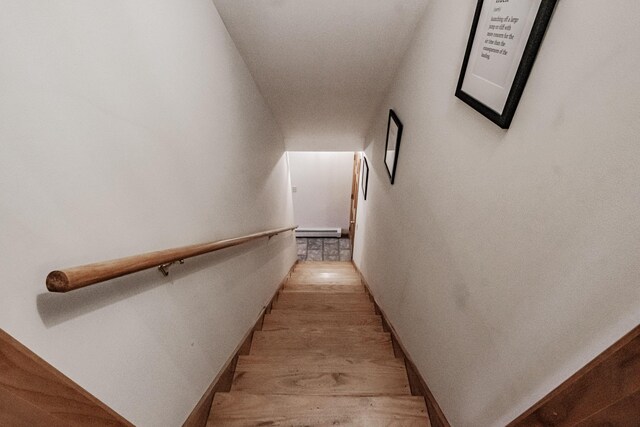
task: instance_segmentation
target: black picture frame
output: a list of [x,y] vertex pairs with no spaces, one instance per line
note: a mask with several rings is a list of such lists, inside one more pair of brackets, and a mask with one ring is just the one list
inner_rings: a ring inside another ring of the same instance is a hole
[[362,179],[363,198],[366,202],[367,198],[368,186],[369,171],[369,167],[367,159],[364,155],[363,157],[363,158]]
[[394,110],[390,109],[389,114],[386,138],[384,160],[385,166],[389,176],[391,184],[394,184],[395,177],[397,170],[397,166],[399,151],[403,128],[403,125]]
[[[484,9],[492,7],[496,10],[499,3],[492,1],[478,0],[474,17],[457,86],[455,96],[463,101],[503,129],[509,128],[522,95],[555,7],[557,0],[541,0],[530,31],[524,31],[516,39],[508,38],[499,42],[516,40],[511,46],[515,46],[521,37],[527,37],[527,41],[512,81],[509,87],[504,87],[502,93],[508,93],[504,102],[504,107],[499,111],[487,105],[487,100],[477,96],[473,96],[463,89],[470,60],[475,58],[479,55],[485,58],[495,53],[485,53],[479,48],[471,59],[474,44],[481,42],[476,37],[481,16],[487,17],[490,11]],[[481,33],[477,37],[485,37],[483,48],[501,50],[494,46],[485,46],[491,39],[489,33],[507,35],[507,33],[494,33],[494,31],[505,31],[501,29],[495,30],[483,26],[482,31],[488,28],[487,33]],[[515,53],[513,57],[512,67],[520,54]],[[483,24],[490,24],[494,21],[484,19]],[[507,14],[507,18],[514,18]],[[488,80],[488,84],[494,84]]]

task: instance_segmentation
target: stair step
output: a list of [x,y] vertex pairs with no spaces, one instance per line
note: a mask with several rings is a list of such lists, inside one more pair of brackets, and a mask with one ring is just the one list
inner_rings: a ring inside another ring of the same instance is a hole
[[250,351],[250,355],[314,355],[353,357],[388,357],[393,358],[394,354],[389,333],[380,332],[360,333],[356,334],[350,333],[337,333],[328,336],[322,333],[310,333],[304,334],[293,331],[256,331],[253,335]]
[[286,283],[281,290],[282,293],[293,293],[314,292],[331,293],[335,294],[342,293],[365,293],[365,287],[361,284],[346,284],[348,285],[340,284],[300,284]]
[[325,265],[313,267],[314,266],[297,266],[293,271],[293,273],[336,273],[357,273],[357,270],[352,266],[344,266],[334,267]]
[[321,333],[327,335],[343,332],[356,334],[363,333],[367,333],[384,332],[381,325],[342,325],[326,326],[314,324],[315,325],[310,326],[291,324],[284,322],[274,322],[271,321],[263,323],[261,331],[289,331],[301,334],[314,333]]
[[281,304],[296,303],[325,303],[356,304],[354,305],[363,304],[370,304],[372,303],[368,295],[363,293],[347,294],[339,294],[313,293],[310,292],[306,293],[279,293],[276,301]]
[[308,277],[300,277],[292,276],[288,279],[287,283],[294,285],[357,285],[361,285],[361,280],[358,278],[330,278]]
[[295,268],[292,272],[303,272],[314,273],[320,271],[324,272],[337,273],[358,273],[358,272],[353,265],[345,265],[336,267],[328,265],[314,266],[300,265]]
[[330,302],[312,302],[302,301],[298,302],[294,301],[286,301],[282,302],[277,299],[273,304],[273,309],[286,310],[293,310],[305,312],[309,311],[322,312],[335,312],[368,313],[375,314],[374,304],[370,302],[352,303]]
[[327,395],[358,395],[365,396],[388,395],[411,395],[407,374],[402,359],[378,359],[308,356],[241,356],[238,361],[231,391],[241,391],[259,394]]
[[353,268],[349,269],[345,268],[341,269],[331,268],[320,269],[294,270],[291,275],[294,276],[304,277],[305,276],[315,276],[327,278],[333,277],[336,278],[340,278],[345,277],[350,279],[353,278],[359,279],[360,275]]
[[328,327],[335,326],[356,326],[369,325],[382,326],[381,316],[367,313],[349,313],[333,312],[335,313],[304,311],[290,310],[272,309],[270,313],[264,316],[264,323],[268,323],[297,326],[324,326]]
[[314,269],[295,269],[291,272],[291,276],[316,276],[320,277],[324,276],[329,277],[345,277],[360,278],[359,274],[355,269],[351,268],[343,268],[339,269],[331,268],[318,268]]
[[348,372],[367,373],[372,372],[392,374],[397,373],[407,373],[403,359],[399,358],[348,357],[312,355],[299,355],[294,357],[284,356],[242,355],[238,359],[236,371],[251,372],[261,372],[266,370],[279,373],[294,373],[303,370],[307,372]]
[[236,372],[231,390],[262,394],[313,395],[337,396],[342,395],[374,396],[387,395],[411,395],[409,385],[405,375],[397,375],[370,373],[351,373],[335,372],[313,373],[303,371],[295,373],[247,372]]
[[253,332],[249,355],[238,356],[230,392],[215,394],[207,426],[333,426],[337,425],[382,426],[430,426],[424,398],[410,396],[411,392],[404,359],[395,357],[390,334],[383,331],[382,317],[375,314],[375,307],[352,263],[348,262],[299,262],[263,320],[262,330]]
[[341,279],[339,278],[360,279],[359,274],[355,270],[351,269],[317,269],[313,270],[307,269],[300,269],[292,271],[290,277],[297,277],[306,278],[304,277],[334,278]]
[[291,277],[300,277],[337,278],[337,279],[344,278],[360,278],[359,274],[355,270],[351,269],[317,269],[313,270],[309,269],[301,269],[292,271]]
[[291,277],[308,278],[313,277],[325,279],[361,279],[357,272],[349,270],[340,271],[336,271],[328,269],[326,270],[320,270],[294,271],[291,275]]
[[237,392],[216,393],[212,404],[210,417],[207,426],[239,426],[258,425],[281,426],[343,426],[347,425],[372,426],[429,426],[424,398],[409,396],[360,397],[306,396],[268,395],[259,395]]
[[288,279],[287,283],[294,285],[349,285],[354,286],[361,285],[361,280],[358,278],[341,277],[343,278],[329,277],[298,276],[293,275]]

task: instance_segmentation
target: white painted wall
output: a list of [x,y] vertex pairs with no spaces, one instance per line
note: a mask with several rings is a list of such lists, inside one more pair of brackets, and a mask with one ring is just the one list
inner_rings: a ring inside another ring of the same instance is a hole
[[349,225],[349,217],[354,152],[288,152],[291,174],[292,186],[297,188],[293,195],[293,201],[294,215],[296,224],[303,228],[312,227],[340,227],[346,232]]
[[344,151],[363,151],[365,138],[336,133],[328,136],[310,136],[290,138],[285,138],[285,146],[288,151],[327,151],[331,152]]
[[[560,0],[510,130],[503,131],[454,96],[476,1],[432,0],[386,100],[380,108],[366,142],[371,171],[368,201],[360,203],[354,257],[453,426],[501,426],[506,424],[640,322],[640,167],[640,53],[639,1],[612,0],[603,7],[597,1]],[[389,107],[395,110],[405,125],[395,185],[390,185],[383,163],[384,141]]]
[[177,426],[183,422],[295,260],[295,245],[292,233],[189,260],[165,279],[154,269],[65,295],[47,294],[43,279],[50,270],[133,254],[240,235],[293,223],[289,178],[282,136],[211,1],[27,1],[3,2],[0,19],[0,260],[3,278],[0,282],[0,326],[137,426]]

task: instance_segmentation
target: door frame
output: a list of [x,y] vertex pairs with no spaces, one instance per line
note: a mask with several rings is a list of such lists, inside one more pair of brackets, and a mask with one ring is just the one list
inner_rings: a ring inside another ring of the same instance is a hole
[[353,251],[355,238],[356,224],[359,189],[359,181],[362,159],[361,153],[357,152],[354,152],[354,162],[352,178],[352,185],[350,205],[349,232],[349,236],[351,248],[351,256],[353,260]]

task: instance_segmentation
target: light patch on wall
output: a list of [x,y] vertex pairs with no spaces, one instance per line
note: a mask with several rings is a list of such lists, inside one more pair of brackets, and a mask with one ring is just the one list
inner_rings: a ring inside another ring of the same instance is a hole
[[302,228],[334,227],[344,230],[348,229],[351,188],[351,177],[353,165],[353,152],[288,152],[287,156],[290,168],[295,222]]

